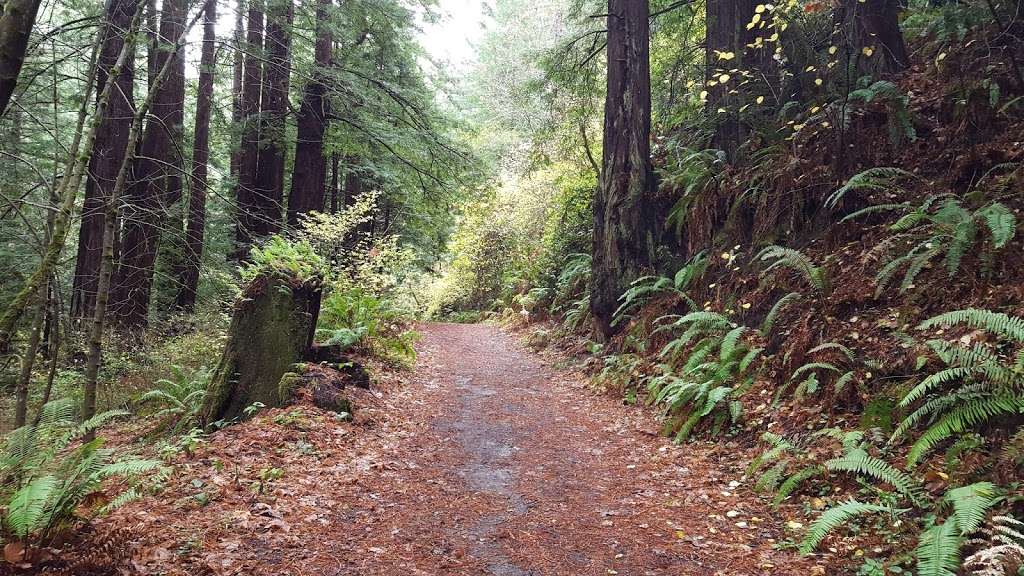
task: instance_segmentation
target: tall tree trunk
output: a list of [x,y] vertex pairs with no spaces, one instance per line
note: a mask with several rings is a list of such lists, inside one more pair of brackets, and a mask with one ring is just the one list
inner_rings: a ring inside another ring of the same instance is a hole
[[600,332],[607,338],[621,327],[611,325],[618,298],[631,282],[651,269],[655,262],[655,240],[650,207],[654,181],[650,157],[651,104],[649,62],[649,8],[647,0],[609,0],[607,22],[607,93],[605,110],[601,185],[594,200],[593,277],[590,306]]
[[249,248],[252,243],[256,210],[254,203],[254,194],[259,148],[259,118],[262,87],[261,70],[264,20],[262,0],[250,0],[247,19],[241,110],[243,116],[238,177],[235,190],[236,212],[236,256],[241,259],[247,258]]
[[[234,127],[240,127],[244,119],[242,100],[244,52],[243,45],[245,38],[244,9],[244,0],[239,0],[236,6],[236,12],[235,27],[233,36],[234,46],[232,92],[232,122]],[[230,163],[230,175],[233,182],[238,181],[241,158],[241,148],[237,142],[232,147]]]
[[0,13],[0,117],[4,114],[12,98],[25,57],[31,32],[35,22],[40,5],[40,0],[6,0]]
[[[118,170],[114,185],[105,206],[104,233],[95,307],[87,339],[88,345],[81,416],[84,421],[90,418],[96,413],[96,396],[99,368],[102,358],[103,338],[109,301],[113,289],[114,259],[114,249],[118,232],[116,228],[121,197],[129,187],[129,174],[135,161],[143,125],[143,120],[163,95],[161,88],[164,82],[174,76],[187,32],[195,22],[196,18],[186,25],[183,18],[179,32],[172,43],[163,45],[164,55],[161,66],[154,74],[145,99],[138,107],[133,117],[126,146],[126,154]],[[136,40],[136,16],[126,41],[130,47]],[[87,436],[88,440],[94,435],[90,432]],[[151,121],[146,126],[148,132]]]
[[180,199],[182,192],[182,126],[184,119],[184,53],[176,48],[184,32],[188,6],[187,0],[164,0],[162,7],[158,46],[155,54],[157,70],[162,70],[169,61],[169,70],[155,90],[150,117],[146,123],[140,154],[134,167],[133,181],[128,189],[114,299],[114,319],[121,328],[128,330],[142,329],[147,323],[155,261],[162,228],[168,208]]
[[[80,226],[71,300],[71,315],[75,318],[90,318],[93,312],[102,242],[104,206],[124,155],[134,109],[133,95],[134,77],[134,58],[130,56],[115,81],[115,88],[99,126],[90,162]],[[107,24],[99,59],[96,91],[101,91],[125,43],[128,28],[138,7],[138,0],[114,0],[108,4]]]
[[272,0],[268,7],[265,41],[261,105],[260,142],[258,154],[254,198],[257,209],[257,217],[253,227],[255,235],[261,238],[276,233],[280,228],[283,215],[284,175],[286,142],[285,123],[288,107],[288,97],[290,73],[290,54],[291,28],[294,10],[291,0]]
[[185,239],[185,251],[178,275],[179,289],[175,303],[177,308],[192,312],[196,300],[201,258],[203,252],[209,152],[210,120],[212,104],[215,60],[215,46],[216,0],[207,0],[204,19],[204,30],[196,108],[191,180]]
[[298,224],[299,215],[311,211],[322,211],[324,207],[326,179],[326,161],[324,155],[324,138],[330,112],[330,101],[326,96],[326,72],[331,66],[332,35],[327,20],[331,0],[318,0],[316,15],[316,41],[314,57],[314,71],[311,80],[306,84],[297,121],[298,127],[292,184],[288,200],[288,223],[292,228]]

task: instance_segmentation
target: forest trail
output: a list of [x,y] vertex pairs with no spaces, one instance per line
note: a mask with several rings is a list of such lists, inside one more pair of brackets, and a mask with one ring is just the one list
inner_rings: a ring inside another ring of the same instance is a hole
[[[495,576],[717,574],[721,575],[810,573],[808,564],[771,548],[775,531],[764,524],[769,514],[741,498],[729,483],[738,478],[715,467],[700,446],[677,448],[650,433],[650,415],[588,392],[575,375],[554,371],[496,327],[484,325],[426,325],[417,369],[407,392],[419,401],[408,418],[423,431],[395,454],[406,466],[384,472],[378,496],[393,512],[368,524],[363,532],[377,535],[376,553],[361,557],[354,574],[490,574]],[[403,496],[388,503],[389,493]]]
[[[781,525],[740,479],[746,458],[738,458],[734,447],[696,442],[677,447],[656,434],[651,413],[593,393],[579,374],[551,368],[497,327],[485,325],[423,324],[416,369],[398,376],[403,383],[370,396],[379,401],[368,420],[357,425],[341,424],[311,412],[297,417],[295,409],[276,410],[214,436],[202,455],[178,470],[179,505],[168,495],[118,511],[116,523],[147,535],[136,563],[147,574],[360,575],[480,575],[503,576],[824,574],[810,560],[772,546],[781,539]],[[282,478],[257,497],[209,466],[219,460],[234,463],[250,480],[258,469],[280,468]],[[199,485],[221,487],[208,504],[183,512],[180,502]],[[295,455],[300,440],[314,456]]]

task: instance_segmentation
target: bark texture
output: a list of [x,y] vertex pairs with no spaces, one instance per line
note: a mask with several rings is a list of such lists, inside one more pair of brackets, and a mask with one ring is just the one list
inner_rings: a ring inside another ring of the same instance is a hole
[[2,12],[0,12],[0,116],[2,116],[8,107],[14,92],[20,72],[24,62],[29,40],[40,6],[40,0],[6,0],[2,5]]
[[[745,102],[739,102],[740,97],[751,101],[755,96],[750,90],[758,90],[762,95],[770,97],[774,91],[765,86],[759,90],[757,83],[775,77],[773,61],[770,48],[753,49],[748,47],[758,35],[768,37],[767,29],[756,26],[748,30],[747,25],[754,16],[758,0],[707,0],[707,23],[705,49],[705,78],[708,94],[706,107],[709,115],[716,123],[710,146],[724,151],[730,161],[735,160],[737,149],[742,142],[746,140],[749,130],[743,125],[736,110]],[[735,68],[753,72],[758,81],[751,83],[741,93],[734,90],[741,79],[738,74],[732,73]],[[765,24],[770,17],[766,10],[761,15]],[[732,59],[722,59],[721,54],[733,54]],[[720,81],[724,73],[730,77],[724,84]]]
[[210,124],[214,83],[215,52],[216,0],[208,0],[205,8],[203,42],[201,57],[195,120],[193,153],[184,252],[178,273],[179,289],[174,303],[177,308],[188,311],[193,310],[195,306],[204,241],[209,150]]
[[284,210],[284,176],[286,145],[285,122],[288,111],[288,97],[290,73],[290,58],[291,28],[294,10],[291,0],[272,0],[268,5],[264,55],[259,144],[254,192],[254,201],[257,217],[254,223],[253,232],[256,237],[263,238],[279,231]]
[[857,68],[861,74],[880,75],[896,72],[908,67],[909,57],[898,19],[901,8],[899,0],[840,0],[835,13],[836,25],[846,37],[848,55],[856,60]]
[[163,70],[166,63],[170,68],[161,83],[153,88],[155,92],[140,151],[134,167],[134,178],[127,195],[119,262],[115,284],[113,319],[120,328],[130,330],[142,329],[147,323],[156,254],[167,210],[181,198],[183,160],[181,152],[184,115],[184,51],[175,49],[184,32],[188,0],[164,0],[162,7],[158,44],[154,56],[157,70]]
[[[76,319],[92,318],[95,301],[101,254],[105,206],[124,158],[134,111],[134,58],[130,56],[114,80],[114,89],[110,96],[106,110],[98,126],[93,153],[90,159],[79,232],[79,238],[71,298],[71,314]],[[126,41],[127,32],[138,6],[138,0],[113,0],[108,6],[107,23],[98,62],[96,89],[98,98]]]
[[321,297],[319,286],[314,284],[292,285],[288,280],[266,276],[259,276],[250,283],[237,303],[229,330],[229,339],[209,386],[201,413],[204,424],[241,417],[248,406],[258,402],[270,407],[284,405],[290,398],[290,387],[281,387],[283,376],[290,371],[292,365],[302,360],[310,349]]
[[308,211],[324,211],[326,179],[326,161],[324,155],[324,138],[330,112],[330,102],[326,95],[327,91],[326,73],[331,64],[332,36],[327,22],[330,0],[319,0],[316,13],[316,27],[317,35],[315,47],[313,76],[305,87],[297,121],[298,127],[294,166],[288,202],[288,224],[293,227],[297,225],[300,215]]
[[236,210],[236,255],[240,258],[245,258],[252,243],[256,209],[254,202],[254,194],[259,148],[259,120],[262,79],[262,54],[264,19],[262,0],[251,0],[247,16],[245,54],[243,69],[243,80],[241,104],[242,128],[238,176],[235,190]]
[[594,200],[593,277],[590,306],[598,328],[606,338],[620,328],[612,325],[612,317],[619,297],[632,281],[653,268],[655,242],[651,203],[654,180],[650,157],[651,98],[650,94],[648,1],[644,0],[609,0],[607,22],[608,33],[607,54],[608,67],[605,111],[601,184]]

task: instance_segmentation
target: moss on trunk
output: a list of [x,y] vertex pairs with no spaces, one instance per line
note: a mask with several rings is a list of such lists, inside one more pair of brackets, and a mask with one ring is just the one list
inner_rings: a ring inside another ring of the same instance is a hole
[[203,423],[208,424],[220,420],[230,420],[242,416],[245,408],[257,402],[270,407],[285,405],[290,399],[280,384],[283,376],[292,369],[292,365],[302,360],[310,347],[321,295],[319,286],[303,284],[297,286],[287,280],[258,275],[250,284],[236,305],[229,331],[229,339],[210,384],[202,411]]

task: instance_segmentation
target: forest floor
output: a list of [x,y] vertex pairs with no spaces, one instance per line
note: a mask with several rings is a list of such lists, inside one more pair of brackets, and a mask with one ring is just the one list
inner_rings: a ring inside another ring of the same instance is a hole
[[748,458],[738,446],[697,442],[678,447],[656,434],[656,423],[650,412],[592,392],[580,374],[554,368],[523,348],[509,334],[492,325],[423,325],[416,369],[398,374],[358,401],[355,423],[343,423],[309,405],[274,410],[214,435],[191,456],[180,455],[175,474],[162,493],[131,504],[97,523],[97,534],[125,528],[131,534],[133,571],[149,574],[354,575],[677,575],[825,574],[824,567],[786,547],[785,525],[751,492],[742,472]]

